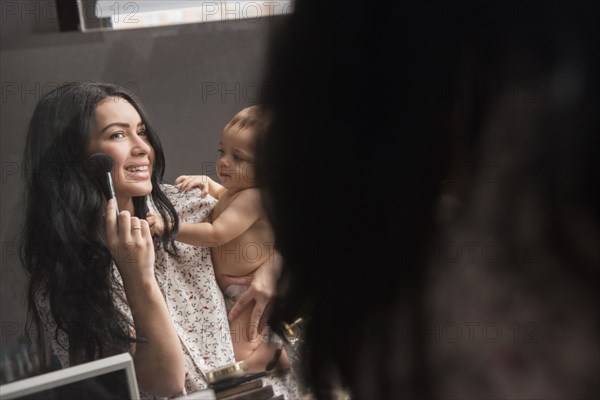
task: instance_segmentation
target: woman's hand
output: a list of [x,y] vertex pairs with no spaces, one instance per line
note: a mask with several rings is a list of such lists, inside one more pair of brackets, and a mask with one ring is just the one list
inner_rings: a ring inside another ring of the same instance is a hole
[[116,217],[115,199],[109,201],[106,212],[106,232],[111,253],[123,280],[123,285],[134,324],[136,337],[144,339],[144,344],[134,346],[133,352],[137,380],[141,390],[163,397],[172,397],[180,394],[184,391],[185,371],[183,353],[180,342],[164,298],[154,275],[155,252],[148,222],[131,216],[129,211],[123,211]]
[[279,253],[274,252],[274,256],[262,265],[250,275],[243,277],[237,277],[225,276],[225,280],[230,284],[241,285],[249,285],[248,289],[240,295],[237,301],[231,309],[228,315],[230,321],[234,320],[241,311],[254,302],[254,307],[251,316],[249,335],[252,338],[256,337],[261,332],[269,317],[272,306],[272,302],[275,296],[277,281],[281,273],[282,261]]
[[176,186],[179,190],[183,192],[191,189],[196,188],[200,189],[201,193],[200,194],[201,198],[205,198],[209,194],[214,197],[218,199],[223,190],[223,187],[209,177],[205,175],[180,175],[175,181]]
[[135,217],[131,217],[129,211],[121,211],[118,217],[118,225],[115,204],[115,198],[108,202],[106,213],[106,231],[109,249],[124,282],[137,282],[146,283],[149,279],[154,281],[154,266],[155,258],[154,247],[148,222]]

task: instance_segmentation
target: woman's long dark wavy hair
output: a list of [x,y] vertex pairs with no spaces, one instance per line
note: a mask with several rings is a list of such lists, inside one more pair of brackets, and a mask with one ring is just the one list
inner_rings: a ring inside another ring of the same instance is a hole
[[[126,351],[136,339],[132,336],[133,322],[116,307],[115,300],[119,290],[112,269],[112,260],[103,231],[102,211],[106,202],[101,193],[87,178],[82,165],[88,156],[86,149],[91,135],[95,128],[95,111],[98,104],[108,97],[120,97],[126,100],[136,109],[145,125],[148,139],[155,152],[155,159],[151,180],[153,188],[150,197],[162,217],[174,221],[173,228],[164,232],[158,244],[171,254],[177,255],[174,238],[179,226],[175,209],[160,188],[165,168],[165,160],[161,144],[138,100],[123,87],[105,83],[67,83],[51,91],[40,99],[31,118],[24,156],[24,165],[27,171],[26,180],[25,218],[20,251],[22,262],[30,277],[28,293],[29,306],[28,321],[37,323],[40,346],[44,350],[42,329],[37,300],[42,296],[48,299],[51,315],[56,323],[55,338],[62,330],[68,335],[70,365],[85,362],[104,355],[110,350]],[[135,216],[144,219],[148,210],[146,196],[133,198]]]

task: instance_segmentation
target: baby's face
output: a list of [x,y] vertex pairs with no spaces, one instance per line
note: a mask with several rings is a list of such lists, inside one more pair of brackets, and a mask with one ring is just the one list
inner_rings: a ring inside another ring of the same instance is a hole
[[250,128],[244,129],[227,129],[223,132],[218,152],[219,156],[216,163],[217,172],[222,185],[229,190],[241,190],[256,186],[255,155],[255,134],[254,130]]

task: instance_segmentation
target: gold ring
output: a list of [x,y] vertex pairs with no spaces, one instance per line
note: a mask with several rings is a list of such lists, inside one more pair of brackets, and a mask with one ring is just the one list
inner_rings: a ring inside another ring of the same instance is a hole
[[132,230],[141,230],[141,227],[134,227],[132,228],[130,229]]

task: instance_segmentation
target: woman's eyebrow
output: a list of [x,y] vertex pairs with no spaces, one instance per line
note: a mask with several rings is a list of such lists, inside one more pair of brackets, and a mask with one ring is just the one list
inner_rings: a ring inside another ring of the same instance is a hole
[[[106,130],[114,126],[128,128],[131,126],[127,123],[121,122],[115,122],[109,124],[101,130],[100,134],[101,133],[105,132]],[[140,127],[145,125],[142,120],[141,122],[138,122],[137,127]]]

